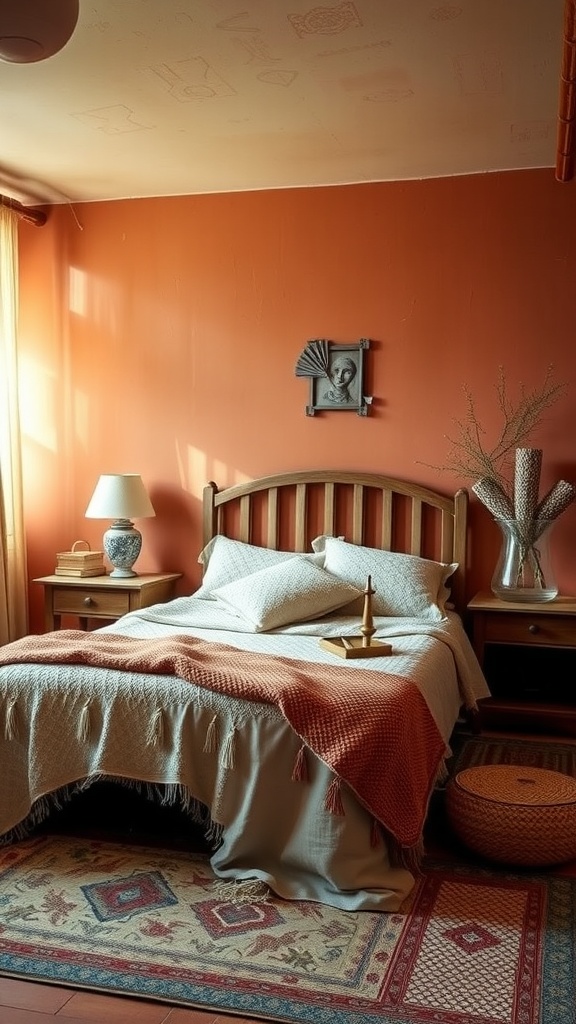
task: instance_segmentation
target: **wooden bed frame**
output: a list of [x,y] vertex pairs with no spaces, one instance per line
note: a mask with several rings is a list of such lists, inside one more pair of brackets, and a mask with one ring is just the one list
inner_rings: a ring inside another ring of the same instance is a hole
[[452,604],[461,615],[465,610],[465,599],[468,492],[462,488],[452,496],[447,496],[410,482],[370,473],[311,470],[276,474],[220,490],[214,482],[207,483],[203,493],[203,539],[205,544],[217,534],[223,534],[234,539],[271,548],[298,552],[311,550],[311,539],[320,534],[340,536],[353,543],[412,554],[444,562],[457,562],[459,567],[450,579]]

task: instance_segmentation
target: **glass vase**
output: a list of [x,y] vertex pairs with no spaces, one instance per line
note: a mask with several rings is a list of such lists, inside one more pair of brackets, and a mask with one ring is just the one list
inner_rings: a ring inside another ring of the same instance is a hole
[[522,524],[517,520],[508,520],[496,519],[502,533],[502,544],[499,558],[492,577],[491,588],[494,594],[501,599],[516,602],[544,602],[552,600],[557,596],[558,590],[550,555],[550,534],[554,520],[549,520],[544,523],[540,523],[537,529],[535,523]]

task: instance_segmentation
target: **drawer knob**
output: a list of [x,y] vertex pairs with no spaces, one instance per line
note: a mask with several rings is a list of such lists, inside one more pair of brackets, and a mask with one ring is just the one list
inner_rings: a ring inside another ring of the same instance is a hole
[[531,634],[537,634],[539,631],[539,625],[533,623],[529,625],[528,630]]
[[93,603],[93,599],[89,596],[87,596],[84,600],[84,602],[83,602],[86,607],[90,607]]

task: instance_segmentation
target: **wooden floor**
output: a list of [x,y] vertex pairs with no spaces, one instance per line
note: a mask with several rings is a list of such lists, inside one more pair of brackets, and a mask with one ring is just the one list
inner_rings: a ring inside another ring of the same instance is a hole
[[[253,1019],[180,1008],[142,1000],[111,996],[54,986],[9,979],[0,977],[0,1024],[54,1024],[58,1021],[62,1024],[217,1024],[253,1024]],[[254,1023],[263,1024],[261,1020]]]

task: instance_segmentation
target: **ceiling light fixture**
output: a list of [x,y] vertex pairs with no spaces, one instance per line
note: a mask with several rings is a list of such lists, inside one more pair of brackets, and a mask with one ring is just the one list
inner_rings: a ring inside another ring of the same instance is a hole
[[44,60],[59,52],[71,38],[77,23],[79,14],[79,0],[0,0],[0,60],[12,63],[32,63]]

